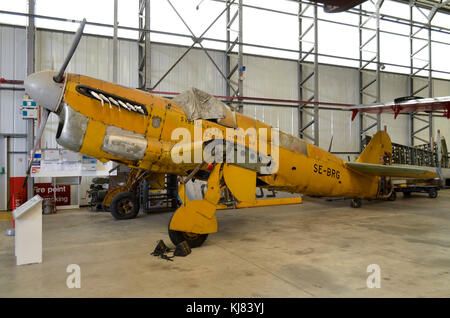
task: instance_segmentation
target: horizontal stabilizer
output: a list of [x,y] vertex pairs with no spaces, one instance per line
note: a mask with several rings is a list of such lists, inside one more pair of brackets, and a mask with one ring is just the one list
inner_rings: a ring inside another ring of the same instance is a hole
[[378,176],[385,176],[398,177],[409,178],[432,179],[439,177],[437,173],[428,170],[415,167],[401,166],[392,166],[386,165],[365,163],[353,162],[347,162],[346,165],[351,169],[357,172],[364,174]]

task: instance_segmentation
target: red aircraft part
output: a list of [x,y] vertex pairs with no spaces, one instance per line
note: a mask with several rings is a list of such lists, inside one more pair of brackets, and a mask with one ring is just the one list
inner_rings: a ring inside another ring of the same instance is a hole
[[348,110],[352,111],[352,121],[356,116],[357,112],[377,113],[393,113],[395,119],[401,113],[424,112],[434,112],[438,111],[446,117],[450,119],[449,113],[450,111],[450,96],[446,96],[444,97],[429,98],[417,99],[411,99],[400,101],[388,103],[380,103],[368,105],[361,105],[349,107]]

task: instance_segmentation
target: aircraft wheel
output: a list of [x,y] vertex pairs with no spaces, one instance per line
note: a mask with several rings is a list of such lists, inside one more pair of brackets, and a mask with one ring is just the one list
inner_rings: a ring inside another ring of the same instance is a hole
[[130,219],[134,218],[138,215],[140,207],[139,199],[131,192],[121,192],[116,195],[111,201],[109,208],[112,215],[115,219],[120,220]]
[[428,193],[429,197],[434,199],[435,198],[438,196],[438,193],[436,189],[432,188]]
[[396,199],[396,193],[394,190],[388,198],[389,201],[395,201]]
[[357,198],[355,198],[351,200],[350,206],[353,208],[360,208],[362,204],[362,203],[361,199]]
[[[206,240],[208,236],[208,234],[199,234],[184,232],[172,230],[171,231],[169,227],[168,231],[169,237],[172,242],[175,246],[184,241],[186,241],[191,248],[193,248],[200,247]],[[169,225],[170,227],[170,222]]]

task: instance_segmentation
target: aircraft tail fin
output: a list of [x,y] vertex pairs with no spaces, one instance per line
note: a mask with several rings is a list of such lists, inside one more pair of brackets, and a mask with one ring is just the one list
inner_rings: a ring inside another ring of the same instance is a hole
[[381,164],[385,164],[385,157],[387,156],[391,157],[392,153],[392,146],[390,138],[386,131],[379,131],[374,135],[369,143],[365,148],[359,157],[356,162],[360,163]]
[[390,163],[386,164],[386,157],[392,157],[392,146],[390,138],[386,131],[379,131],[374,135],[369,143],[356,161],[357,162],[350,162],[346,163],[347,167],[362,174],[376,176],[410,178],[433,179],[439,176],[438,174],[424,167],[416,167],[405,165],[391,165]]

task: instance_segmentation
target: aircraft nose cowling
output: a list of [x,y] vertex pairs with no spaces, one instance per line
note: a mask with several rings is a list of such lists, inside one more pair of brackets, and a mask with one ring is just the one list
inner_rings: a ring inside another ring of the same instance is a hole
[[64,89],[64,80],[62,83],[58,83],[53,80],[53,76],[55,76],[58,72],[50,71],[42,71],[30,75],[24,80],[25,91],[31,98],[37,102],[37,104],[47,109],[52,112],[56,112],[58,108],[61,101]]

